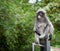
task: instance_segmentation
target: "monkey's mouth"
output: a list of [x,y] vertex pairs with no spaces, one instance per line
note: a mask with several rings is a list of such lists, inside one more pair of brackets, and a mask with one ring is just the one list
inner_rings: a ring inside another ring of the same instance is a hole
[[42,16],[38,15],[38,19],[42,18],[40,17]]

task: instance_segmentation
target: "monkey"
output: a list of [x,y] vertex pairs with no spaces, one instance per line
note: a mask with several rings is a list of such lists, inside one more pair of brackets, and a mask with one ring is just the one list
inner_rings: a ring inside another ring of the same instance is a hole
[[34,26],[35,38],[35,43],[38,43],[39,45],[39,39],[44,39],[42,38],[47,39],[51,40],[52,39],[53,31],[54,33],[54,28],[51,21],[49,19],[46,15],[46,11],[43,9],[39,9],[36,13],[36,17]]

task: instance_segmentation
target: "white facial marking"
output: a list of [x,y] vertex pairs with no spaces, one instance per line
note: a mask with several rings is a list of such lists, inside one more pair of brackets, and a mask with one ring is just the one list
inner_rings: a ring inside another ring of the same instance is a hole
[[42,16],[38,16],[39,20],[41,17]]

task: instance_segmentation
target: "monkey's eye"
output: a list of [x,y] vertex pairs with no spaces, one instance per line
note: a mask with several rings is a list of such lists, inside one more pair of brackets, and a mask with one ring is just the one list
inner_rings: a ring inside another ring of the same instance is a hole
[[42,14],[44,13],[39,13],[40,16],[44,15]]
[[41,16],[44,16],[44,13],[42,12],[38,14]]
[[45,14],[42,12],[38,12],[37,14],[43,17]]

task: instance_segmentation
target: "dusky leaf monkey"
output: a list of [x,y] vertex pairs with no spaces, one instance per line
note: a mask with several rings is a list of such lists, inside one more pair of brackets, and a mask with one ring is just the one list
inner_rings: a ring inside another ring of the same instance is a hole
[[46,11],[43,9],[39,9],[36,13],[36,18],[34,26],[35,38],[35,42],[38,43],[39,43],[39,39],[45,38],[46,40],[46,38],[50,40],[51,40],[54,29],[54,28],[51,22],[47,16],[46,15]]

